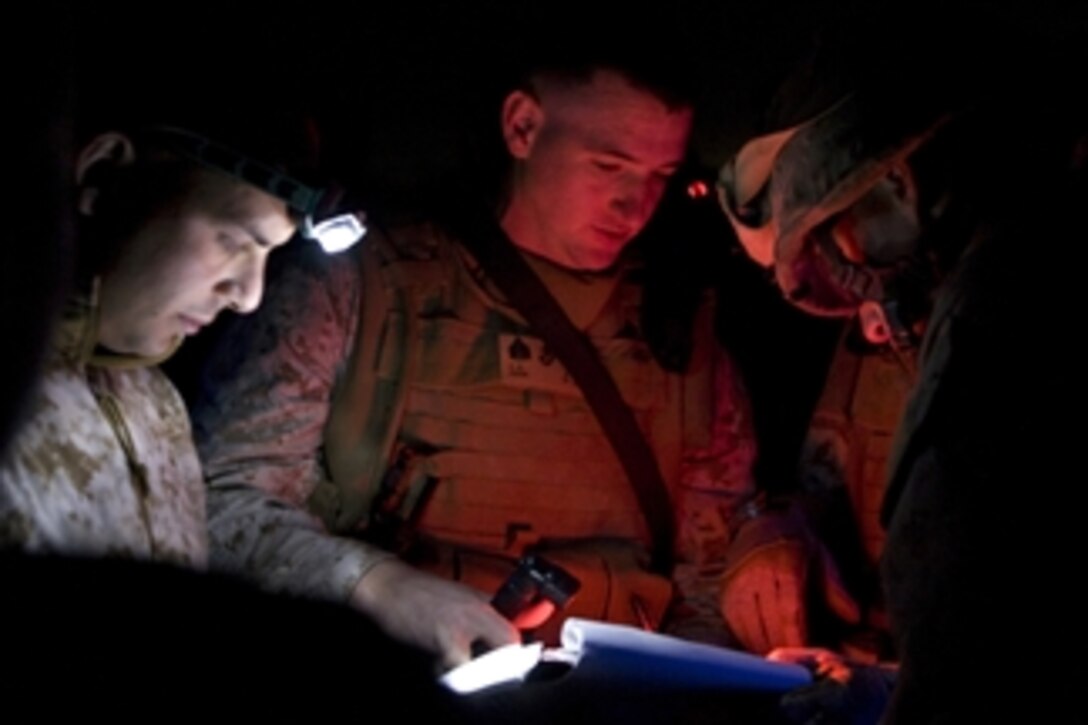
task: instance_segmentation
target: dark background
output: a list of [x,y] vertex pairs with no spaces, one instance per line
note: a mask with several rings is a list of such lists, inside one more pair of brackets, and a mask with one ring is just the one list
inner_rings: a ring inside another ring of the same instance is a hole
[[761,117],[776,87],[821,35],[842,46],[842,59],[830,72],[841,76],[894,59],[910,65],[938,51],[924,34],[946,32],[967,56],[991,45],[1009,59],[1023,54],[1025,62],[1057,43],[1082,37],[1088,22],[1086,3],[1033,2],[1002,9],[998,3],[954,1],[885,4],[852,0],[699,3],[688,0],[665,3],[568,2],[443,2],[347,3],[313,0],[275,7],[270,3],[148,3],[125,9],[118,3],[78,3],[74,8],[74,60],[79,79],[91,94],[112,94],[121,102],[175,85],[228,84],[250,103],[254,84],[270,89],[262,101],[271,105],[308,101],[321,107],[331,146],[350,181],[372,188],[412,186],[424,179],[463,169],[464,139],[473,126],[498,120],[480,107],[492,101],[522,49],[565,44],[575,35],[600,34],[607,42],[626,35],[649,56],[682,57],[702,92],[693,145],[700,159],[716,168],[759,128]]
[[[877,75],[887,63],[939,72],[941,52],[987,64],[992,57],[1014,72],[1063,47],[1088,47],[1088,3],[1043,2],[1006,4],[975,2],[757,2],[640,4],[603,2],[449,2],[347,3],[313,0],[299,3],[161,2],[130,6],[118,2],[46,3],[7,12],[5,51],[5,108],[10,127],[10,175],[4,200],[11,242],[0,246],[0,338],[4,339],[1,444],[24,399],[70,273],[72,236],[68,171],[73,146],[91,130],[90,121],[159,103],[207,105],[204,111],[255,117],[305,105],[322,120],[325,163],[372,214],[420,205],[467,186],[495,135],[500,94],[527,48],[565,44],[576,34],[630,44],[688,67],[699,99],[690,172],[712,181],[717,168],[753,133],[809,115],[859,74]],[[712,198],[689,204],[678,187],[647,235],[673,263],[676,290],[711,284],[720,293],[720,333],[746,369],[763,445],[761,476],[769,487],[792,481],[792,458],[836,331],[834,324],[806,319],[785,305],[758,269],[738,254],[729,229]],[[775,99],[775,88],[820,45],[835,52],[797,77],[790,92]],[[1063,91],[1072,98],[1084,94],[1074,81]],[[1014,141],[996,153],[1017,153]]]
[[[564,43],[563,28],[590,27],[603,34],[622,33],[636,11],[664,31],[655,37],[631,37],[650,53],[682,54],[701,90],[691,173],[712,173],[744,140],[765,126],[764,112],[780,82],[819,37],[839,37],[837,67],[826,86],[802,84],[790,97],[795,114],[814,105],[859,69],[871,69],[887,60],[923,62],[935,47],[903,30],[908,26],[947,30],[963,55],[995,50],[1011,68],[1065,44],[1084,46],[1088,17],[1084,3],[1035,2],[1004,10],[988,3],[899,3],[894,7],[861,2],[670,3],[645,12],[631,3],[339,3],[317,0],[287,4],[155,2],[127,8],[118,3],[43,3],[4,10],[4,111],[9,129],[4,200],[5,238],[0,246],[1,450],[31,386],[54,317],[67,291],[74,244],[69,197],[73,139],[85,130],[79,120],[167,96],[198,99],[202,88],[227,87],[212,103],[225,114],[306,104],[321,115],[329,165],[375,213],[425,199],[459,184],[471,170],[482,139],[497,129],[497,94],[526,39],[546,34]],[[6,666],[2,673],[12,710],[27,702],[36,712],[143,711],[146,699],[167,710],[181,702],[203,713],[217,691],[187,684],[204,673],[209,681],[236,681],[230,704],[247,705],[249,687],[267,712],[309,712],[310,703],[355,701],[335,698],[355,684],[355,670],[335,669],[332,681],[316,662],[332,650],[349,662],[372,662],[365,648],[386,646],[371,631],[347,635],[332,611],[324,627],[310,627],[314,612],[255,600],[253,593],[208,587],[206,600],[184,580],[154,582],[132,562],[94,569],[16,559],[3,562]],[[736,252],[727,224],[712,202],[691,205],[679,187],[647,235],[667,250],[682,249],[675,290],[703,284],[717,288],[721,301],[719,331],[746,369],[762,440],[761,479],[770,488],[791,485],[793,456],[837,329],[833,323],[805,318],[784,304],[759,270]],[[396,690],[396,672],[359,669],[358,681]],[[419,661],[399,662],[408,689],[425,679]],[[426,688],[416,705],[442,707],[446,702]],[[1084,96],[1084,82],[1066,87],[1069,96]],[[203,626],[217,616],[226,620],[218,631]],[[1014,140],[995,153],[1017,153]],[[308,646],[309,657],[289,657]],[[174,635],[162,639],[164,622]]]
[[[12,341],[4,401],[15,411],[64,288],[71,256],[65,168],[72,133],[81,141],[96,122],[154,105],[204,105],[203,112],[261,117],[300,108],[314,112],[322,123],[324,162],[372,215],[420,207],[472,184],[497,133],[498,103],[525,53],[586,38],[624,42],[689,69],[698,103],[690,172],[712,182],[718,166],[755,133],[809,116],[854,79],[892,65],[940,73],[940,53],[959,58],[1000,58],[1007,68],[1027,67],[1056,48],[1088,44],[1088,3],[1032,2],[1006,8],[983,2],[880,3],[849,1],[642,4],[606,2],[447,2],[347,3],[313,0],[295,3],[165,2],[127,6],[118,2],[46,3],[7,27],[8,114],[20,128],[15,189],[6,199],[19,243],[3,246],[3,339]],[[806,318],[784,304],[761,271],[742,257],[712,196],[695,205],[684,194],[681,180],[643,241],[673,265],[666,273],[678,298],[695,287],[714,286],[720,297],[719,333],[743,365],[753,394],[762,447],[760,478],[770,487],[791,485],[793,456],[838,328],[834,323]],[[799,66],[790,91],[775,98],[776,88]]]

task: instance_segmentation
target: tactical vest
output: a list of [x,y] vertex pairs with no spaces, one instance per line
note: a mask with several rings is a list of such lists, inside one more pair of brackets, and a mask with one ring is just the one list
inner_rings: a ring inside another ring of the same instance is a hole
[[[442,544],[431,564],[440,571],[492,591],[526,547],[545,548],[579,575],[593,577],[585,568],[598,569],[607,580],[622,570],[654,582],[654,602],[642,601],[655,621],[662,613],[672,585],[641,570],[649,533],[628,479],[583,396],[542,342],[501,298],[465,250],[432,229],[414,229],[390,238],[375,234],[363,256],[363,310],[352,358],[334,397],[324,448],[331,478],[355,500],[343,525],[355,526],[384,512],[394,512],[427,539]],[[669,486],[677,485],[683,446],[708,444],[712,395],[708,349],[700,349],[687,375],[670,374],[657,365],[639,331],[641,292],[636,267],[628,265],[611,275],[579,275],[531,258],[530,262],[575,324],[590,337],[647,437]],[[601,610],[584,614],[631,622],[642,614],[604,596]],[[697,320],[711,341],[712,310],[707,304]],[[588,552],[587,540],[602,542],[588,557],[569,552]],[[579,598],[583,604],[595,596],[585,591]]]
[[914,375],[901,361],[888,352],[855,353],[841,340],[835,353],[824,389],[813,415],[802,458],[803,477],[809,489],[845,486],[858,527],[862,545],[868,564],[876,566],[886,537],[879,519],[892,441],[914,381]]
[[877,573],[887,535],[880,519],[894,437],[915,379],[910,360],[904,361],[887,350],[862,352],[851,350],[843,337],[836,349],[824,388],[813,415],[801,458],[803,485],[810,491],[844,489],[850,504],[852,520],[856,526],[862,562],[853,553],[854,541],[838,541],[851,550],[839,553],[861,565],[862,571],[854,571],[860,601],[868,605],[865,618],[873,633],[871,641],[858,634],[853,644],[863,649],[851,652],[855,655],[879,653],[884,646],[883,637],[888,625]]

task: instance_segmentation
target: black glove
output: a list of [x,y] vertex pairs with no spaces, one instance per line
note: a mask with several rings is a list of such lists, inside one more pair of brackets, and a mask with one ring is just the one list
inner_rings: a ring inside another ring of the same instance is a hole
[[794,690],[783,696],[780,702],[780,708],[788,721],[800,725],[877,725],[887,706],[895,681],[895,671],[881,666],[850,666],[848,677],[821,676],[812,685]]

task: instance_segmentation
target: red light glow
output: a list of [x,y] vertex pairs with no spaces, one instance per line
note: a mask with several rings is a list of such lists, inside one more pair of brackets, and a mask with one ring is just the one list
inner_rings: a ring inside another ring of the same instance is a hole
[[688,195],[693,199],[700,199],[706,197],[709,192],[708,185],[703,181],[697,180],[690,183],[687,188]]

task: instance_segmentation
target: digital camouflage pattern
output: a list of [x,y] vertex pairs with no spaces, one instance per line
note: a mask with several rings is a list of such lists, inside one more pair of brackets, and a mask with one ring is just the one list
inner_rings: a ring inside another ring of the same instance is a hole
[[206,566],[205,490],[184,404],[169,380],[151,362],[92,354],[94,298],[70,304],[53,351],[34,396],[30,414],[13,441],[0,469],[0,545],[32,552],[87,556],[116,556],[163,561],[196,568]]

